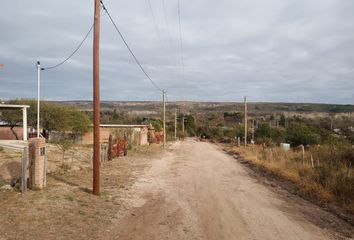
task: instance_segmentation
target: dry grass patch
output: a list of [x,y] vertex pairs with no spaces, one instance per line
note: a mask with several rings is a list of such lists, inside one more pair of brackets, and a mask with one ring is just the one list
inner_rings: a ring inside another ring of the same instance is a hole
[[[299,193],[316,199],[323,203],[332,203],[340,207],[349,213],[354,214],[354,172],[352,168],[346,164],[345,157],[350,157],[350,154],[336,152],[332,149],[326,146],[311,148],[305,151],[304,158],[301,151],[285,151],[280,148],[265,148],[255,145],[255,146],[235,148],[231,150],[234,154],[237,154],[260,170],[268,174],[290,182],[297,186]],[[340,152],[341,149],[334,149]]]

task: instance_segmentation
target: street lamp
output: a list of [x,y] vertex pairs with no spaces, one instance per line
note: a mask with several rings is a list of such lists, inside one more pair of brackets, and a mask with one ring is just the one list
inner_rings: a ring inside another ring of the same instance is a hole
[[40,63],[41,62],[37,61],[37,66],[36,64],[37,68],[37,138],[39,138],[39,134],[40,120],[40,72],[41,70]]

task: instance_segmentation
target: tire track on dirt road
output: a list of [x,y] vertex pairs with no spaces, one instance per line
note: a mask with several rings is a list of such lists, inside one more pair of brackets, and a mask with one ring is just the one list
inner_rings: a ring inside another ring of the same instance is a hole
[[[315,239],[344,239],[343,237],[308,220],[303,212],[299,212],[293,203],[288,202],[278,194],[262,184],[255,178],[249,175],[242,165],[226,154],[218,147],[209,143],[187,139],[187,140],[173,144],[163,156],[152,160],[150,169],[145,172],[135,183],[124,198],[128,207],[125,215],[119,215],[117,220],[111,226],[109,239],[179,239],[288,239],[292,240]],[[320,214],[321,209],[314,208],[314,214]],[[311,209],[311,204],[306,202],[306,207]]]

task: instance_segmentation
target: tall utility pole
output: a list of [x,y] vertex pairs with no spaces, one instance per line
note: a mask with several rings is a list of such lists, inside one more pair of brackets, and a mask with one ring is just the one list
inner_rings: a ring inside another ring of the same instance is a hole
[[166,141],[166,111],[165,96],[166,92],[165,90],[161,91],[163,92],[163,147],[165,147]]
[[100,0],[94,0],[94,26],[93,49],[93,105],[94,121],[94,125],[93,144],[94,142],[93,151],[93,195],[100,195],[100,82],[99,63],[100,65],[99,56],[100,30]]
[[245,95],[244,100],[244,146],[247,146],[247,132],[248,134],[247,125],[247,99]]
[[185,121],[185,117],[183,115],[182,120],[182,129],[183,135],[184,137],[185,127],[185,123],[184,123]]
[[174,129],[174,139],[176,142],[177,138],[177,109],[175,109],[175,114]]
[[37,138],[39,138],[40,134],[40,103],[40,74],[41,70],[40,63],[41,62],[37,61]]

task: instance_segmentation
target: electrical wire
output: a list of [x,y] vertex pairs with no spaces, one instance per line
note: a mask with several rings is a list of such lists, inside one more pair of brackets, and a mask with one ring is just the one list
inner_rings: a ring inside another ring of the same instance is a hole
[[158,27],[155,15],[152,7],[151,2],[150,0],[147,0],[149,7],[153,20],[155,29],[159,40],[162,46],[163,44],[164,46],[161,36],[160,31]]
[[172,40],[170,32],[169,24],[166,11],[165,0],[162,0],[162,4],[164,15],[164,19],[166,24],[167,30],[169,41],[169,43],[172,50]]
[[182,32],[181,26],[181,22],[180,7],[180,0],[178,0],[178,17],[179,27],[180,43],[180,51],[181,57],[182,71],[182,75],[184,72],[184,64],[183,49]]
[[141,64],[140,62],[135,55],[125,39],[118,27],[116,23],[115,23],[107,9],[102,0],[100,1],[101,3],[103,8],[106,12],[111,21],[115,28],[117,32],[121,38],[128,50],[141,70],[144,74],[150,81],[152,83],[154,87],[160,91],[163,91],[152,79],[148,74]]
[[48,67],[41,68],[41,70],[47,70],[56,68],[60,66],[70,59],[81,47],[91,32],[94,26],[94,24],[92,24],[89,30],[83,39],[73,52],[65,59],[57,64],[52,66]]

